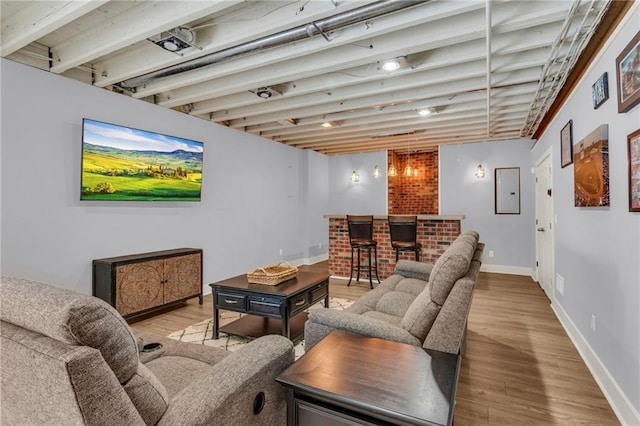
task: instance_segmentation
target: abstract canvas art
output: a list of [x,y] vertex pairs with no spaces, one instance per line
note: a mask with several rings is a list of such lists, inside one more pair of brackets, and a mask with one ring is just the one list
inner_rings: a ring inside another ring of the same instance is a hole
[[574,205],[577,207],[597,207],[610,205],[609,182],[608,134],[608,124],[603,124],[574,145]]

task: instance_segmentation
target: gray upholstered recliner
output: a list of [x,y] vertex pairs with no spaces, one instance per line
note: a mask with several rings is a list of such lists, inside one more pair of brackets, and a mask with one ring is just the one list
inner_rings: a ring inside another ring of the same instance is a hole
[[111,306],[96,298],[40,283],[3,277],[0,289],[1,424],[94,425],[280,425],[286,423],[285,391],[274,380],[294,359],[292,342],[281,336],[265,336],[232,353],[216,348],[162,339],[163,348],[140,361],[139,341],[123,319]]
[[481,258],[484,244],[478,242],[478,232],[470,231],[460,235],[434,264],[402,260],[397,263],[394,274],[385,279],[378,287],[364,295],[344,311],[325,309],[311,310],[305,325],[305,347],[307,351],[328,334],[335,330],[395,341],[449,353],[457,354],[463,351],[467,319],[472,299],[473,291],[481,265]]

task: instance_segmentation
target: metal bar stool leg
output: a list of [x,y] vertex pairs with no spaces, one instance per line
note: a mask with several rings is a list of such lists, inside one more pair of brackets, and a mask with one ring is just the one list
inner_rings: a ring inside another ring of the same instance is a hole
[[421,250],[417,249],[415,251],[415,261],[419,261],[419,251]]
[[368,276],[370,284],[370,288],[373,289],[372,274],[371,252],[371,247],[370,245],[367,249],[368,255]]
[[399,259],[399,249],[397,248],[395,249],[396,259],[396,265]]
[[358,283],[360,281],[360,277],[361,259],[360,247],[358,247],[357,250],[357,258],[358,256],[357,263],[357,279]]
[[375,265],[375,275],[378,282],[379,284],[380,282],[380,280],[378,274],[378,269],[377,252],[377,246],[374,246]]
[[351,250],[351,254],[350,273],[350,277],[347,286],[350,286],[352,280],[353,274],[353,270],[354,266],[353,261],[354,248],[352,246]]

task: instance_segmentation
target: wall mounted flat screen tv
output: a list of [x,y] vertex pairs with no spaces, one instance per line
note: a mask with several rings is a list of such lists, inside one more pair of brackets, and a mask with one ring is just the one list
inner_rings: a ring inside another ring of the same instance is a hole
[[203,158],[203,143],[196,141],[93,120],[85,118],[83,122],[81,200],[152,201],[200,201],[201,193]]

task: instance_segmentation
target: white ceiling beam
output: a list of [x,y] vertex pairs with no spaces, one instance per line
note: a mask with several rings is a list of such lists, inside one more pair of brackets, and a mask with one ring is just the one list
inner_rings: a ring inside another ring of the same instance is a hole
[[471,2],[449,3],[425,2],[423,6],[416,7],[371,19],[367,22],[350,26],[331,33],[329,43],[323,37],[318,36],[285,45],[279,48],[268,49],[244,58],[238,58],[233,61],[223,62],[210,67],[183,73],[146,84],[144,88],[139,88],[135,96],[142,97],[176,89],[183,86],[201,83],[228,76],[238,79],[242,71],[279,63],[284,67],[288,66],[282,62],[299,57],[304,57],[331,49],[335,49],[346,44],[361,42],[367,45],[358,46],[351,46],[361,52],[368,52],[369,45],[378,46],[375,37],[384,36],[399,29],[407,30],[412,27],[429,23],[463,12],[478,9],[478,4]]
[[22,6],[19,11],[8,19],[3,19],[0,34],[0,55],[4,57],[39,39],[49,33],[56,30],[106,3],[106,0],[78,0],[68,1],[39,1],[23,2]]
[[[311,145],[321,144],[345,145],[358,138],[371,139],[406,136],[409,138],[419,134],[441,134],[456,133],[462,128],[469,126],[476,128],[482,135],[486,136],[486,124],[483,110],[476,110],[474,113],[468,112],[454,116],[445,122],[437,123],[429,123],[419,122],[415,120],[403,120],[397,124],[406,131],[397,131],[398,127],[394,128],[374,126],[368,131],[360,130],[355,130],[349,135],[341,135],[334,137],[329,136],[324,137],[300,139],[290,138],[269,138],[272,140],[302,148],[307,148]],[[514,114],[513,116],[502,118],[495,123],[503,122],[511,122],[519,129],[523,122],[522,114]]]
[[[292,97],[322,91],[335,93],[336,89],[356,83],[402,78],[405,74],[458,65],[465,66],[467,62],[482,60],[484,56],[482,40],[477,40],[467,43],[463,43],[454,49],[449,48],[437,49],[424,53],[419,53],[409,58],[411,68],[397,71],[391,75],[368,65],[331,72],[297,81],[293,84],[287,85],[282,97],[273,98],[266,101],[249,92],[236,93],[223,97],[216,97],[205,101],[193,103],[190,114],[199,115],[211,112],[224,111],[233,117],[233,111],[240,111],[240,116],[252,114],[273,112],[293,108],[294,105],[289,106]],[[529,50],[525,53],[519,52],[511,54],[510,58],[503,61],[504,70],[537,65],[542,65],[548,58],[548,49],[541,47]]]
[[452,31],[450,22],[437,21],[426,25],[420,30],[411,27],[371,40],[371,48],[349,44],[314,54],[273,64],[263,67],[252,68],[244,72],[174,90],[165,95],[160,93],[158,104],[168,107],[205,100],[213,97],[226,95],[263,86],[285,83],[332,71],[337,67],[343,69],[370,63],[404,54],[408,55],[413,53],[483,37],[483,24],[477,22],[472,13],[467,13],[458,18],[458,23],[465,31]]
[[[227,15],[216,17],[209,22],[199,24],[196,31],[198,44],[202,47],[202,51],[185,52],[184,56],[173,55],[154,45],[143,45],[111,56],[95,63],[97,79],[95,85],[101,87],[113,84],[163,68],[194,59],[297,26],[331,16],[337,12],[349,11],[368,2],[361,0],[340,0],[337,7],[330,1],[315,1],[307,2],[301,11],[301,2],[292,1],[284,5],[280,2],[271,1],[257,2],[247,2],[248,11],[242,16],[243,8],[238,11],[239,16]],[[255,8],[263,8],[259,17],[251,15]],[[220,0],[216,3],[226,3]]]
[[181,25],[224,10],[242,2],[238,0],[232,1],[228,0],[221,2],[178,1],[174,2],[140,2],[135,7],[115,16],[111,16],[99,25],[68,39],[56,46],[51,46],[57,63],[51,68],[52,72],[59,73],[135,43]]
[[[396,91],[370,95],[343,101],[334,101],[319,105],[303,108],[297,108],[296,113],[297,117],[292,118],[331,114],[337,112],[372,107],[376,105],[384,105],[423,100],[439,97],[450,96],[473,91],[484,90],[484,79],[480,76],[454,81],[446,82],[436,85],[425,86]],[[537,81],[539,73],[532,69],[528,69],[497,76],[504,86],[527,84]],[[230,121],[231,127],[239,128],[269,122],[277,121],[283,118],[290,118],[280,113],[267,114],[249,117]]]
[[350,143],[340,146],[332,147],[324,146],[320,144],[308,149],[313,149],[317,151],[328,155],[354,153],[385,149],[402,153],[406,153],[408,143],[411,152],[417,152],[441,145],[453,143],[481,142],[491,140],[520,139],[516,132],[511,129],[506,129],[498,132],[490,138],[486,137],[483,132],[473,128],[469,128],[451,135],[435,136],[418,135],[408,140],[403,137],[384,140],[355,140]]
[[[301,107],[326,104],[328,100],[339,102],[355,99],[366,93],[370,96],[396,92],[417,87],[436,86],[443,83],[475,77],[483,74],[482,61],[474,61],[459,69],[459,74],[453,74],[446,68],[407,73],[399,76],[390,76],[384,79],[358,84],[351,85],[324,92],[317,92],[306,95],[282,99],[275,99],[262,105],[256,105],[213,113],[212,120],[233,120],[257,115],[277,113],[284,110],[295,110]],[[374,101],[370,106],[376,105]],[[276,104],[271,106],[267,104]]]
[[[418,122],[435,123],[451,119],[455,113],[483,109],[484,103],[483,98],[479,96],[475,99],[448,105],[440,108],[439,112],[424,117],[420,116],[415,110],[407,108],[405,104],[400,104],[404,108],[388,109],[382,111],[368,110],[366,115],[362,114],[355,118],[347,118],[336,122],[340,123],[339,127],[330,130],[332,135],[341,134],[348,134],[353,131],[353,127],[363,127],[368,130],[373,122],[377,126],[392,125],[402,119],[412,119]],[[291,127],[284,127],[280,125],[274,129],[258,131],[253,128],[245,130],[265,137],[273,137],[284,138],[290,135],[300,138],[309,135],[327,134],[326,129],[320,127],[323,121],[320,116],[313,119],[305,121]],[[500,101],[496,100],[494,104],[500,103],[500,106],[492,109],[495,114],[504,114],[504,108],[508,108],[510,112],[516,111],[527,112],[530,96],[522,96],[505,98]]]
[[[314,143],[327,143],[344,144],[354,138],[393,132],[404,133],[395,129],[410,129],[414,132],[434,132],[438,129],[444,129],[448,132],[453,130],[457,131],[458,127],[473,124],[477,124],[485,136],[486,134],[486,112],[481,105],[472,110],[465,110],[450,114],[445,118],[429,121],[419,118],[397,119],[394,124],[373,122],[368,125],[356,126],[348,132],[335,133],[334,131],[341,129],[325,129],[325,135],[315,135],[300,137],[293,135],[267,137],[273,140],[301,146]],[[492,122],[492,127],[498,123],[513,120],[520,127],[526,116],[526,109],[519,111],[515,110],[495,118]]]
[[[216,121],[223,120],[232,120],[244,117],[280,112],[325,103],[329,92],[332,100],[346,100],[358,97],[365,93],[370,95],[401,90],[408,88],[424,86],[426,81],[431,85],[437,85],[446,82],[477,76],[484,72],[484,59],[468,63],[460,64],[460,74],[451,73],[450,68],[444,66],[433,70],[426,66],[426,71],[420,72],[421,68],[418,66],[410,72],[390,75],[378,73],[376,79],[367,83],[354,84],[347,86],[342,85],[303,96],[286,96],[288,92],[284,96],[266,101],[257,99],[258,103],[236,109],[227,109],[211,114],[211,118]],[[515,54],[507,56],[499,56],[495,59],[494,68],[502,72],[534,67],[541,67],[548,59],[548,51],[544,49],[537,49],[529,55],[523,54]],[[322,77],[327,81],[341,80],[341,73],[332,74]],[[195,104],[191,113],[196,115],[202,112]],[[301,86],[306,88],[305,81],[296,82],[296,89]],[[319,87],[318,77],[314,81]],[[360,79],[364,82],[370,79]],[[352,74],[349,70],[345,74]],[[299,117],[294,113],[293,117]]]

